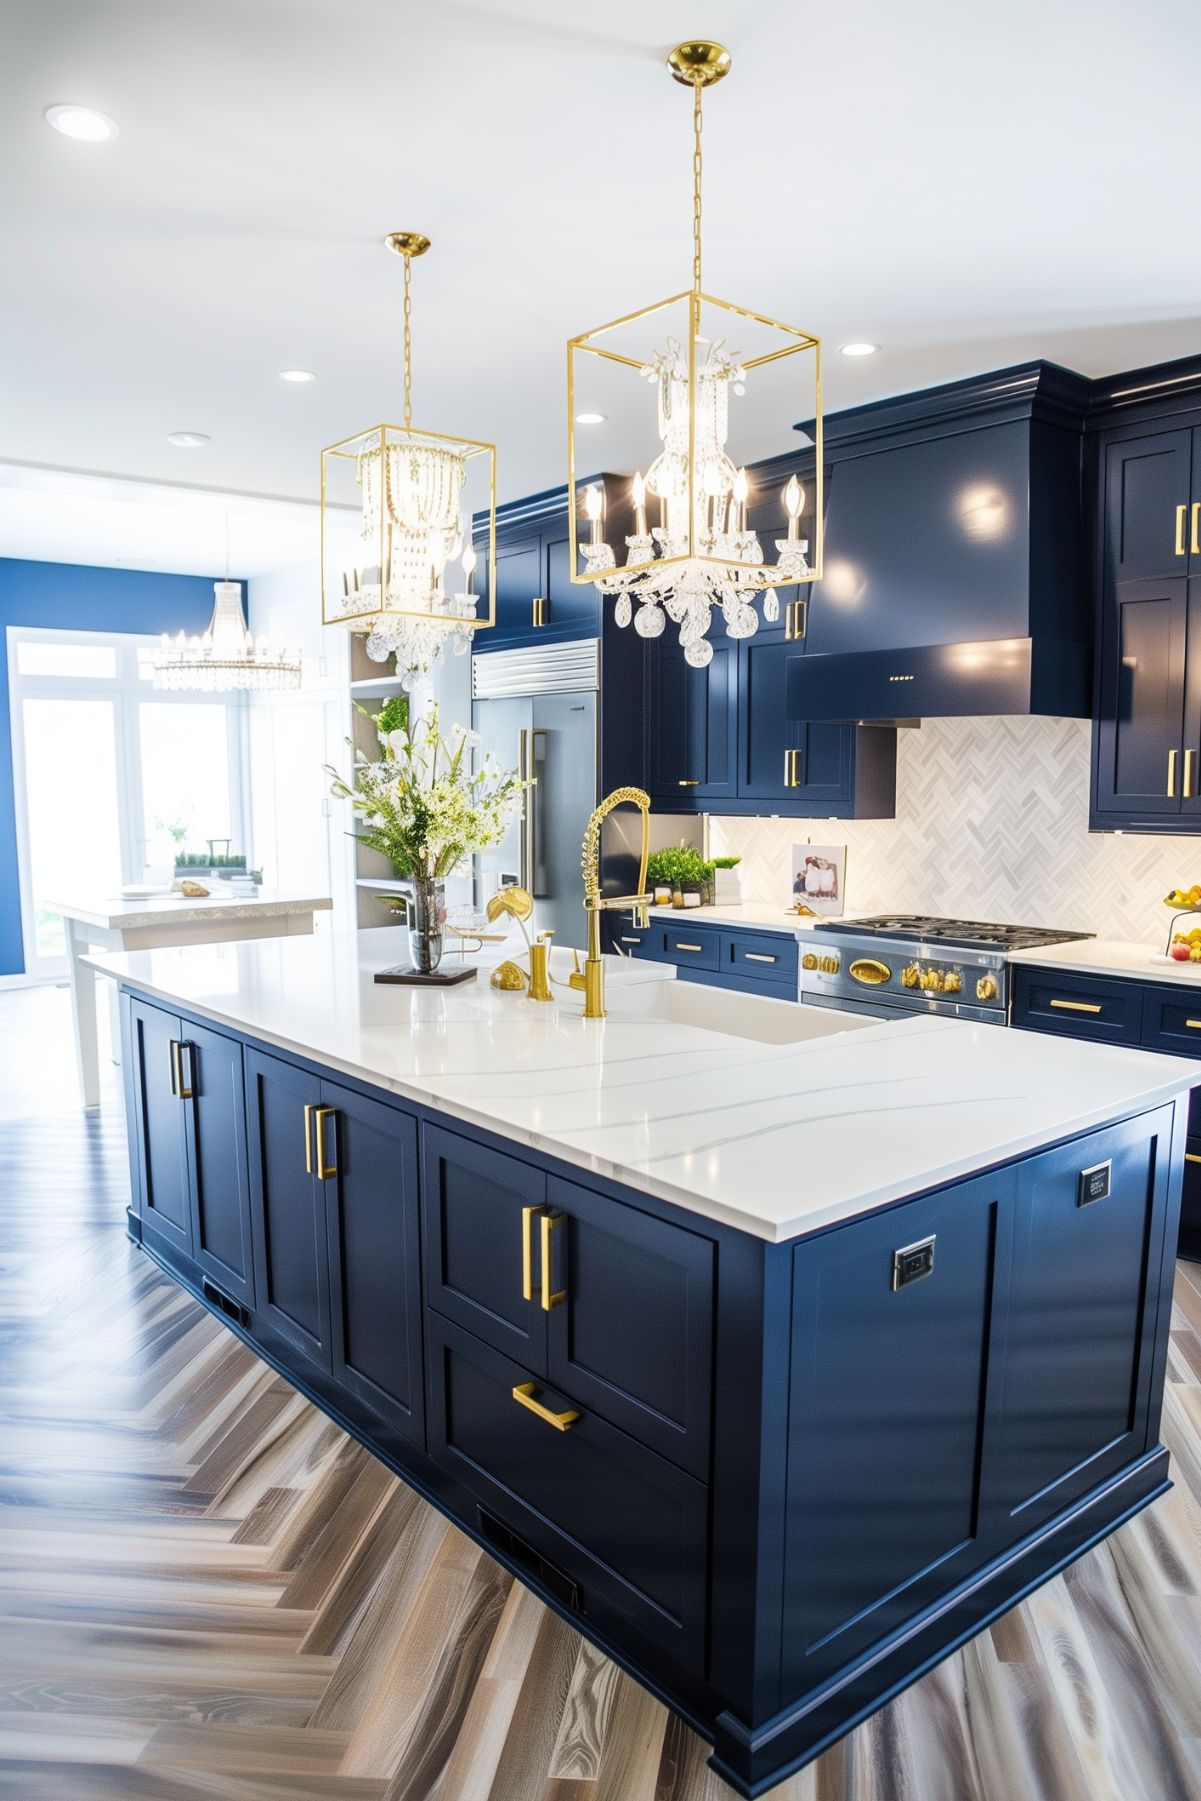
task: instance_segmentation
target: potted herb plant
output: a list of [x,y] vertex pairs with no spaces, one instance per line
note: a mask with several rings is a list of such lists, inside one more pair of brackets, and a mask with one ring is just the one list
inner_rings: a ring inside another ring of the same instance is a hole
[[741,861],[740,856],[724,856],[712,859],[715,871],[714,884],[714,896],[717,904],[728,905],[739,905],[744,897],[738,867]]
[[675,846],[662,849],[651,854],[647,866],[648,883],[655,887],[671,888],[673,905],[697,905],[712,904],[714,865],[691,846]]
[[449,738],[442,736],[436,704],[411,727],[406,703],[402,714],[390,702],[375,719],[383,757],[377,761],[366,758],[349,740],[354,759],[349,782],[327,765],[333,795],[349,801],[361,827],[351,835],[388,859],[398,877],[413,883],[409,912],[409,944],[413,971],[432,974],[441,962],[446,880],[472,854],[502,841],[526,784],[514,771],[502,769],[488,752],[473,771],[468,747],[479,740],[462,726],[454,728]]

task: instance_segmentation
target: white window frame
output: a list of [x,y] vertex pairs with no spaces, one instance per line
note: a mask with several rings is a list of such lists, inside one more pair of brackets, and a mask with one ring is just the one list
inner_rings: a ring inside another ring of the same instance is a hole
[[[23,705],[25,699],[107,699],[113,701],[123,882],[139,881],[146,863],[138,715],[138,704],[151,698],[157,703],[212,703],[227,708],[231,827],[235,843],[245,848],[249,867],[253,865],[252,810],[250,805],[248,696],[243,693],[206,693],[157,690],[139,674],[139,654],[159,649],[160,638],[144,634],[101,632],[11,625],[6,628],[18,879],[26,982],[61,979],[67,972],[67,956],[52,958],[38,955],[27,800]],[[110,648],[116,653],[114,677],[23,675],[17,671],[21,643],[72,644]]]

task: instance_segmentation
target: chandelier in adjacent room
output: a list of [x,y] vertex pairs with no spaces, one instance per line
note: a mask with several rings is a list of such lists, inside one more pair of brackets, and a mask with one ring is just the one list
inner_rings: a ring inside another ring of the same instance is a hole
[[215,604],[210,622],[203,634],[190,636],[181,631],[174,637],[164,634],[153,664],[153,686],[160,690],[209,692],[274,692],[298,689],[301,683],[300,650],[272,649],[265,636],[253,637],[245,621],[240,583],[229,580],[229,529],[227,516],[225,527],[225,579],[214,583]]
[[[395,654],[397,676],[410,689],[442,659],[448,641],[458,653],[468,650],[475,632],[493,624],[495,544],[495,448],[490,444],[417,428],[412,424],[411,263],[430,249],[429,237],[415,232],[393,232],[383,241],[403,262],[404,424],[374,426],[323,450],[321,499],[323,623],[344,625],[366,637],[366,655],[380,663]],[[472,519],[483,550],[486,524],[487,609],[476,592],[477,553]]]
[[[760,621],[753,602],[761,595],[766,619],[780,614],[775,586],[813,581],[822,573],[822,452],[820,340],[814,335],[703,293],[701,278],[702,92],[730,72],[731,56],[720,44],[698,41],[677,45],[667,60],[674,79],[693,89],[693,264],[691,289],[575,337],[568,342],[568,426],[573,578],[616,596],[616,621],[655,638],[673,621],[690,664],[704,668],[713,657],[709,634],[714,607],[719,607],[730,637],[753,635]],[[756,393],[757,407],[740,425],[761,445],[774,423],[766,415],[775,407],[783,443],[792,441],[797,418],[807,419],[814,449],[813,555],[801,528],[806,494],[794,475],[780,488],[778,530],[770,558],[749,519],[752,497],[749,473],[731,453],[740,413],[734,404],[758,378],[757,371],[775,363],[803,373],[800,382],[775,383]],[[605,535],[604,491],[595,485],[576,495],[576,405],[589,409],[583,418],[602,418],[623,446],[634,432],[650,441],[650,394],[654,396],[658,446],[632,480],[623,559]],[[590,530],[577,552],[576,535],[581,502]]]

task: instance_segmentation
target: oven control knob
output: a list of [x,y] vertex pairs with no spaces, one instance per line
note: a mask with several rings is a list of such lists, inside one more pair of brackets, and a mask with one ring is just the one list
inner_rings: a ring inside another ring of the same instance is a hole
[[921,973],[918,965],[910,963],[901,971],[901,984],[906,989],[913,989],[919,985]]
[[801,965],[802,969],[808,971],[813,971],[819,969],[819,960],[816,954],[810,952],[804,954]]
[[976,985],[976,995],[978,1000],[985,1003],[994,1000],[998,992],[998,986],[995,976],[986,973],[978,979]]
[[850,975],[857,981],[866,985],[882,985],[891,980],[892,970],[887,964],[875,959],[859,959],[850,964]]
[[961,973],[957,970],[951,970],[945,973],[944,984],[944,992],[948,994],[958,994],[962,988]]
[[836,974],[840,968],[840,959],[834,955],[824,955],[819,961],[819,968],[823,973]]

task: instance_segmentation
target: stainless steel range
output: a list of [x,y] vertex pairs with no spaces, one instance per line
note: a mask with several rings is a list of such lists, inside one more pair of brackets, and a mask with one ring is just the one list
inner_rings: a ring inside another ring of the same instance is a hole
[[864,919],[824,921],[814,928],[811,947],[801,949],[799,984],[800,999],[805,1003],[889,1018],[922,1011],[1005,1025],[1009,1015],[1008,952],[1092,937],[1090,933],[978,923],[909,915],[882,915]]

